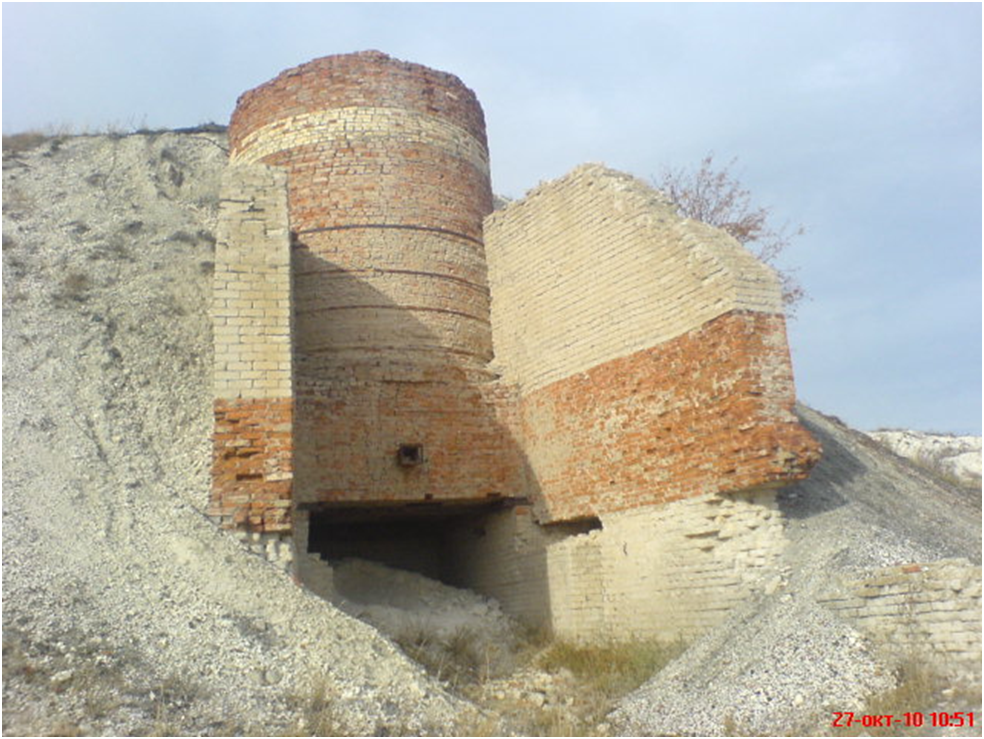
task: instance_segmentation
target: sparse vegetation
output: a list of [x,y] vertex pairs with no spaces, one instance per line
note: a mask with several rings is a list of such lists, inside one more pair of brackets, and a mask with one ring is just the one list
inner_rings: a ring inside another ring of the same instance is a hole
[[565,641],[557,641],[550,645],[537,661],[539,666],[550,672],[567,669],[580,680],[589,684],[608,698],[618,697],[633,690],[665,666],[683,651],[684,645],[678,642],[640,641],[636,640],[623,642],[612,641],[594,644],[583,644]]
[[24,132],[10,135],[2,135],[2,150],[4,156],[10,155],[14,155],[32,150],[36,148],[44,143],[53,139],[53,135],[37,130],[32,130]]
[[198,238],[194,235],[182,230],[180,230],[171,234],[166,240],[168,242],[175,242],[188,244],[192,245],[197,243]]
[[335,697],[334,690],[326,676],[313,680],[307,693],[297,697],[294,702],[298,717],[295,724],[283,735],[298,736],[343,736],[351,734],[341,720],[335,705]]
[[492,656],[491,647],[480,639],[478,634],[467,628],[459,628],[448,636],[441,636],[423,626],[418,625],[407,630],[395,640],[406,654],[417,662],[438,679],[444,681],[453,689],[460,689],[465,686],[483,681],[490,676]]
[[89,292],[93,285],[92,279],[86,274],[78,271],[74,271],[67,274],[59,283],[58,291],[54,295],[55,299],[60,302],[68,301],[83,302],[88,298]]
[[4,188],[3,195],[2,208],[3,214],[15,220],[20,220],[26,215],[31,214],[34,210],[36,205],[34,199],[17,187],[10,186]]
[[[932,712],[961,712],[981,705],[981,691],[979,685],[974,688],[953,686],[949,680],[934,669],[931,661],[911,653],[895,669],[896,685],[889,690],[869,697],[865,705],[856,715],[881,716],[890,715],[901,719],[906,714],[923,714],[925,721],[929,721],[928,714]],[[907,726],[902,723],[897,723],[891,726],[862,726],[860,723],[837,733],[843,736],[926,736],[928,726]]]
[[88,258],[94,260],[106,259],[112,261],[132,261],[132,257],[126,245],[122,239],[117,237],[109,240],[108,242],[96,245],[89,254]]
[[467,629],[460,629],[445,637],[439,637],[424,627],[418,626],[401,634],[397,641],[407,654],[455,691],[476,702],[485,711],[463,717],[456,727],[457,735],[477,736],[501,733],[495,722],[500,719],[512,733],[534,736],[573,736],[606,734],[605,717],[617,700],[640,685],[682,652],[684,644],[653,641],[607,642],[591,644],[552,640],[541,632],[529,631],[511,645],[512,655],[511,669],[497,672],[496,668],[509,662],[490,653],[490,647]]
[[[716,166],[713,152],[703,158],[696,170],[665,168],[659,176],[653,178],[654,185],[665,193],[677,206],[681,215],[722,229],[751,251],[759,259],[775,268],[777,260],[805,230],[803,225],[792,226],[787,223],[777,226],[773,224],[770,208],[753,205],[750,193],[731,172],[738,159],[734,159],[722,166]],[[782,285],[783,300],[790,315],[806,295],[805,290],[797,278],[794,270],[777,269]]]

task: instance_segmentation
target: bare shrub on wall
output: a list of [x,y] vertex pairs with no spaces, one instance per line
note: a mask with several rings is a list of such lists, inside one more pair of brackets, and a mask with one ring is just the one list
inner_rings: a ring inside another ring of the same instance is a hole
[[746,247],[762,261],[777,269],[782,285],[783,300],[790,315],[806,296],[805,290],[795,275],[795,270],[777,268],[775,262],[780,255],[785,252],[795,239],[805,233],[804,225],[791,226],[788,222],[777,227],[773,222],[771,208],[753,205],[751,194],[731,172],[737,162],[736,158],[721,167],[716,166],[713,152],[703,158],[696,170],[664,168],[661,174],[653,179],[654,185],[665,193],[677,206],[681,215],[722,229]]

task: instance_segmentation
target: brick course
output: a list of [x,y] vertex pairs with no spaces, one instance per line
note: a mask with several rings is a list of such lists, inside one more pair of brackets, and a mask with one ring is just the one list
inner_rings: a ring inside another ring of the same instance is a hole
[[981,566],[953,558],[932,563],[898,565],[886,568],[840,583],[840,587],[822,596],[818,601],[838,615],[849,620],[874,637],[886,648],[905,657],[935,653],[946,657],[945,665],[956,673],[966,669],[979,680],[981,659]]
[[485,143],[484,117],[473,92],[463,85],[456,76],[419,65],[394,59],[379,51],[366,51],[356,53],[323,57],[284,71],[271,81],[242,94],[237,101],[230,128],[230,141],[233,152],[238,151],[242,140],[257,128],[285,118],[307,114],[314,110],[385,107],[440,116]]
[[816,442],[797,422],[792,412],[794,396],[782,315],[736,310],[661,345],[610,361],[522,396],[523,443],[539,493],[539,518],[544,521],[567,520],[718,492],[737,491],[804,478],[819,456]]
[[212,488],[209,512],[225,527],[272,533],[290,531],[293,464],[293,401],[291,331],[291,263],[287,211],[286,177],[283,172],[261,165],[238,165],[227,168],[222,182],[212,309],[215,351],[214,368],[214,416]]
[[[316,59],[240,96],[230,127],[231,163],[222,196],[215,283],[215,419],[212,512],[227,526],[251,530],[255,546],[280,550],[289,531],[300,549],[299,575],[324,595],[331,591],[331,570],[306,556],[309,527],[318,508],[509,501],[496,513],[474,511],[475,521],[448,533],[460,582],[495,595],[512,611],[574,636],[594,632],[688,635],[713,623],[754,588],[749,580],[769,572],[784,541],[773,488],[805,477],[820,448],[792,416],[794,392],[777,276],[722,231],[679,217],[671,203],[640,181],[597,165],[584,165],[493,215],[484,116],[476,98],[456,77],[371,52]],[[400,445],[420,445],[422,464],[400,464]]]
[[254,399],[216,400],[214,404],[213,465],[213,493],[208,515],[216,517],[224,527],[246,529],[261,532],[289,531],[291,527],[292,471],[293,438],[292,431],[293,403],[291,399]]

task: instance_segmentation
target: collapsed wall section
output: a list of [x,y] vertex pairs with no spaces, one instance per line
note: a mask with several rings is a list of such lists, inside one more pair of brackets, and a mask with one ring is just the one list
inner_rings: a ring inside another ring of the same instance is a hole
[[524,450],[537,493],[537,515],[542,522],[573,520],[696,496],[784,484],[804,477],[818,456],[819,447],[793,416],[794,391],[777,276],[722,231],[679,217],[671,203],[636,179],[597,165],[583,165],[562,179],[542,186],[485,220],[492,301],[492,322],[497,364],[506,380],[519,385]]
[[820,598],[820,602],[837,615],[850,621],[900,658],[943,656],[946,668],[954,672],[975,675],[980,681],[981,647],[981,567],[964,560],[951,559],[927,564],[905,564],[881,569],[868,575],[846,580]]
[[290,274],[291,267],[285,173],[259,164],[227,167],[221,186],[212,309],[215,353],[214,388],[213,481],[209,514],[219,519],[223,526],[268,533],[289,531],[293,466],[293,403],[292,392]]
[[450,537],[454,552],[455,581],[495,597],[507,612],[563,637],[577,640],[651,638],[666,640],[689,639],[720,623],[732,608],[753,593],[777,586],[779,558],[786,544],[781,513],[771,491],[755,490],[729,495],[711,495],[607,515],[593,523],[544,526],[535,523],[530,507],[520,506],[496,512],[456,528]]

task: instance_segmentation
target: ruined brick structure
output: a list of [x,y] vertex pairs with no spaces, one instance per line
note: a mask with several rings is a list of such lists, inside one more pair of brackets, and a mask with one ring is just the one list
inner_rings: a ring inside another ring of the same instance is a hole
[[710,227],[680,218],[662,196],[629,176],[589,164],[493,214],[483,113],[473,93],[455,77],[373,52],[321,58],[290,70],[240,97],[230,128],[231,160],[222,197],[215,293],[216,385],[212,512],[224,525],[266,536],[292,536],[301,555],[364,556],[405,566],[495,595],[514,613],[578,634],[619,626],[635,631],[683,632],[712,623],[773,561],[783,539],[773,491],[806,475],[820,449],[792,415],[794,392],[777,278],[730,237]]

